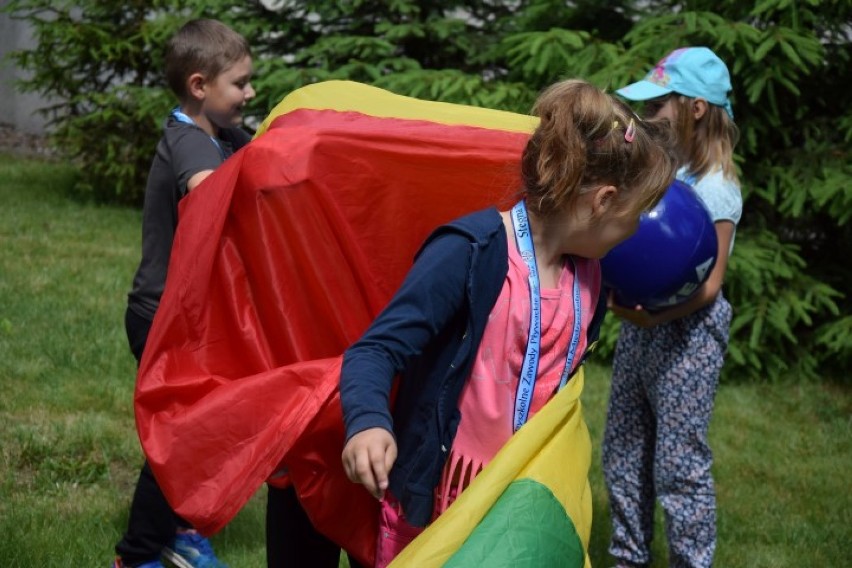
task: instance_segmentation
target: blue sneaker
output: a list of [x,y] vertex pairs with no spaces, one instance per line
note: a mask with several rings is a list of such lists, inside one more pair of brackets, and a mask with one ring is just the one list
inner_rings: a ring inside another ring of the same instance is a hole
[[175,539],[170,548],[163,548],[162,557],[167,560],[177,568],[228,568],[216,557],[209,540],[193,529],[181,530],[176,534]]

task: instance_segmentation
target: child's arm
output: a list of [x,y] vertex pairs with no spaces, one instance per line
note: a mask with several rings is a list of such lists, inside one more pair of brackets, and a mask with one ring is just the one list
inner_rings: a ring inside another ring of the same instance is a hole
[[655,312],[650,312],[637,305],[633,308],[623,307],[610,301],[610,308],[617,317],[624,319],[638,326],[648,328],[675,320],[686,316],[700,309],[714,301],[722,287],[726,271],[731,240],[733,237],[735,225],[732,221],[718,221],[714,224],[717,235],[718,246],[716,263],[708,278],[690,299],[673,307]]
[[165,142],[170,154],[171,165],[176,182],[181,193],[189,193],[204,181],[224,160],[219,146],[202,130],[192,125],[181,124],[177,126],[168,126],[165,131]]
[[[394,377],[420,356],[433,340],[461,310],[466,300],[465,293],[472,246],[467,238],[452,233],[438,236],[422,250],[397,293],[361,338],[345,352],[341,371],[340,388],[348,448],[343,457],[352,468],[360,466],[360,473],[349,477],[381,490],[375,480],[384,481],[396,454],[392,436],[393,424],[389,407],[389,395]],[[382,463],[376,456],[384,451],[387,467],[379,466],[368,472],[366,463]],[[366,433],[380,429],[383,435],[380,441]],[[361,438],[358,444],[350,446],[357,437]]]
[[397,455],[397,448],[396,443],[391,433],[382,428],[373,428],[359,432],[350,438],[343,449],[342,460],[345,472],[351,481],[363,484],[368,491],[378,499],[382,499],[388,486],[388,474],[394,463]]
[[212,174],[214,170],[208,169],[199,172],[190,177],[187,183],[187,192],[191,191],[207,178],[208,176]]
[[[251,141],[251,137],[246,131],[238,127],[222,130],[220,136],[232,147],[235,153]],[[214,172],[215,167],[210,167],[199,171],[191,176],[187,183],[187,192],[190,192]]]

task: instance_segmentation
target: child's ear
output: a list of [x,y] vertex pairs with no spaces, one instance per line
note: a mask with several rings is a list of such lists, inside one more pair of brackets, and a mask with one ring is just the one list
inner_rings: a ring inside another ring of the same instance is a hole
[[694,98],[692,102],[691,108],[694,120],[697,121],[701,119],[706,113],[708,109],[708,104],[706,100],[702,98]]
[[201,101],[205,98],[205,91],[204,89],[206,82],[204,75],[200,73],[194,73],[187,78],[187,91],[190,96]]
[[594,192],[592,203],[593,214],[596,216],[601,216],[610,210],[615,207],[617,192],[616,187],[611,185],[605,185],[597,188]]

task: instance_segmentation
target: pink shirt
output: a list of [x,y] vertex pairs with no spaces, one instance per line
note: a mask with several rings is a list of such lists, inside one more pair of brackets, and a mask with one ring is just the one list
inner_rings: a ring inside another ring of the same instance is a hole
[[[511,238],[509,244],[509,270],[501,292],[491,312],[470,376],[461,394],[459,406],[462,417],[439,485],[436,491],[435,516],[443,512],[511,437],[515,398],[529,333],[530,308],[529,271]],[[573,365],[575,369],[587,346],[587,331],[593,316],[601,286],[600,266],[597,260],[574,257],[577,274],[573,273],[570,262],[566,260],[556,289],[541,289],[542,311],[541,323],[542,331],[540,362],[529,414],[530,419],[553,395],[558,387],[565,364],[574,324],[573,287],[574,278],[579,276],[581,299],[581,333]]]

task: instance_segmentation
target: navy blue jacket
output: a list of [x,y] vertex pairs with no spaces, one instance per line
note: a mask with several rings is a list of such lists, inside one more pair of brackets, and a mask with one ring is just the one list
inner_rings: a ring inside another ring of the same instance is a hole
[[[379,426],[395,434],[399,456],[390,472],[389,489],[402,505],[408,521],[415,526],[425,526],[431,519],[434,489],[437,485],[460,420],[459,397],[471,369],[490,313],[502,289],[508,270],[508,249],[506,233],[500,214],[493,208],[467,215],[439,228],[427,239],[399,290],[359,341],[352,345],[344,355],[340,386],[347,440],[360,431]],[[589,345],[594,341],[606,304],[599,302],[589,333]],[[389,408],[389,396],[393,378],[402,372],[392,417]]]

